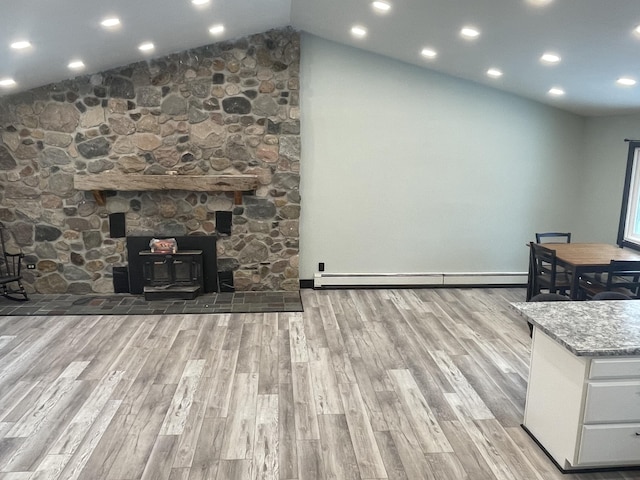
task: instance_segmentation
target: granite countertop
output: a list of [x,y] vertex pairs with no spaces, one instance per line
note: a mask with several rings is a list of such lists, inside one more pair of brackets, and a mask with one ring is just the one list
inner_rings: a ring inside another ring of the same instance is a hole
[[630,300],[628,301],[582,301],[560,302],[521,302],[511,304],[514,309],[533,324],[577,356],[611,356],[640,355],[640,300]]

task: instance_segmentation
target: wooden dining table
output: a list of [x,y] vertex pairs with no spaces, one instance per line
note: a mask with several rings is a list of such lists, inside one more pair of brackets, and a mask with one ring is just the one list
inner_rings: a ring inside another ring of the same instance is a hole
[[544,246],[556,252],[557,264],[565,269],[571,276],[570,298],[574,300],[579,299],[579,285],[580,277],[589,273],[598,273],[605,272],[612,260],[636,261],[640,261],[640,253],[629,249],[624,249],[615,245],[600,243],[545,243]]

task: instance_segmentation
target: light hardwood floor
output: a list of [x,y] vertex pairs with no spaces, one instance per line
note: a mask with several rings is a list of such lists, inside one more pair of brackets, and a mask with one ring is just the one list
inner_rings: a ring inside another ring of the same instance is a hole
[[640,472],[561,475],[520,427],[525,400],[530,341],[525,321],[510,311],[507,302],[524,300],[523,289],[409,289],[405,290],[302,290],[305,313],[208,315],[0,317],[0,480],[86,479],[127,480],[337,479],[537,480],[640,479]]

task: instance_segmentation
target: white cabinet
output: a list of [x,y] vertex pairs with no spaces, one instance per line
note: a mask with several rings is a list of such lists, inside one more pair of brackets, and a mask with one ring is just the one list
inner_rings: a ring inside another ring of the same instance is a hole
[[524,425],[563,469],[568,470],[583,468],[627,466],[640,466],[640,357],[591,357],[577,356],[536,328],[534,332]]

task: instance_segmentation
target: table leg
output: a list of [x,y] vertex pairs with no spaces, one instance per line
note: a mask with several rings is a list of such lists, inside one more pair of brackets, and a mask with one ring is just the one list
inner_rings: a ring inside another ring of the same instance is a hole
[[582,273],[580,269],[576,267],[571,273],[571,286],[570,295],[569,295],[572,300],[579,300],[579,280]]

